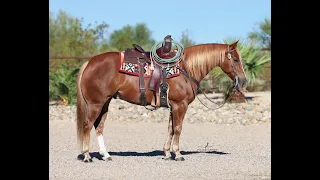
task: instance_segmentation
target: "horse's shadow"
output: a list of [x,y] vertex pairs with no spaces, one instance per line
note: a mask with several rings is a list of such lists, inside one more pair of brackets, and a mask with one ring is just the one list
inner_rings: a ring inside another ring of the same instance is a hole
[[[110,152],[108,153],[112,156],[142,156],[149,157],[160,156],[164,156],[164,152],[159,150],[154,150],[156,151],[146,152],[136,152],[132,151],[120,152]],[[182,156],[183,155],[196,154],[213,154],[222,155],[231,154],[223,152],[212,150],[210,151],[181,151]],[[100,152],[91,152],[90,154],[91,158],[96,158],[100,160],[102,160],[102,156],[98,153]],[[81,154],[77,156],[79,160],[83,160],[85,155]],[[175,157],[174,153],[171,152],[171,153],[172,158],[176,158]]]

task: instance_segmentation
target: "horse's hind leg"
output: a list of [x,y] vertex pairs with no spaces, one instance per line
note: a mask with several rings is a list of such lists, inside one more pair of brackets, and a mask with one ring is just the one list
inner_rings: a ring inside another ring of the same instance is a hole
[[89,153],[90,134],[91,128],[92,130],[93,125],[100,113],[102,108],[103,104],[88,104],[87,109],[87,115],[86,120],[83,125],[83,141],[82,152],[84,155],[84,157],[83,161],[86,162],[92,162],[92,160]]
[[94,125],[96,132],[97,137],[100,150],[99,148],[99,151],[100,155],[104,156],[101,158],[104,160],[112,160],[112,159],[105,146],[103,135],[104,123],[107,117],[108,110],[109,104],[112,98],[109,98],[106,103],[105,103],[103,107],[100,115],[96,121],[95,121]]

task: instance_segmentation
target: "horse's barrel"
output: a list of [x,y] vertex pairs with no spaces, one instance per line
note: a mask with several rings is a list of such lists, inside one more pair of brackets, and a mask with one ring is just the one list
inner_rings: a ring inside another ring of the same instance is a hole
[[172,41],[171,35],[167,35],[164,39],[165,43],[164,41],[163,50],[164,53],[169,53],[171,51]]

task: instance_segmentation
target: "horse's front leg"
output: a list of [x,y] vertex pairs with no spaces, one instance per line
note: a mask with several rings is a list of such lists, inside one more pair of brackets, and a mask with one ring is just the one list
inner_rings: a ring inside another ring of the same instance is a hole
[[170,114],[168,126],[168,136],[163,148],[165,156],[164,158],[165,160],[169,160],[171,159],[171,155],[170,150],[172,142],[173,134],[173,128],[172,124],[173,114],[171,111]]
[[171,103],[171,110],[169,122],[168,127],[168,136],[166,142],[164,146],[165,160],[171,159],[170,149],[173,138],[173,145],[172,149],[175,154],[175,160],[179,161],[183,161],[184,159],[181,154],[179,150],[179,140],[182,128],[182,125],[185,114],[187,110],[188,104],[183,102],[178,104],[174,103]]
[[172,111],[174,115],[173,124],[173,129],[174,133],[172,149],[175,154],[175,160],[178,161],[183,161],[185,160],[183,156],[181,154],[179,148],[179,139],[181,134],[183,121],[188,107],[188,105],[186,102],[182,102],[178,104],[172,109],[176,109]]

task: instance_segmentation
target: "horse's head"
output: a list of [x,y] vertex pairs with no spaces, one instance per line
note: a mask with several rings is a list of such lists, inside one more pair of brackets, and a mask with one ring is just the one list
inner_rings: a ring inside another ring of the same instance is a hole
[[245,87],[247,83],[247,81],[246,77],[242,63],[242,59],[238,49],[237,46],[238,41],[237,41],[230,45],[228,45],[228,46],[224,56],[224,60],[222,61],[221,68],[230,78],[234,81],[236,90],[243,92],[243,90]]

